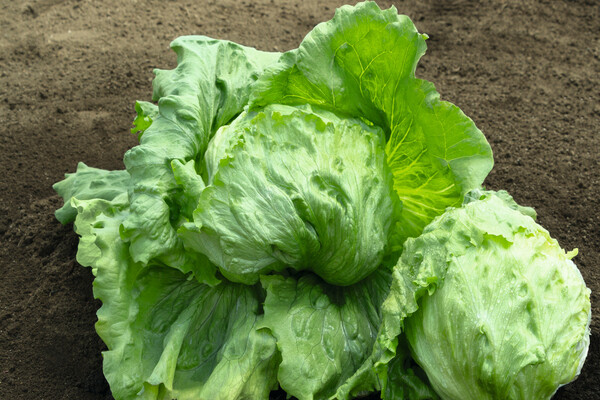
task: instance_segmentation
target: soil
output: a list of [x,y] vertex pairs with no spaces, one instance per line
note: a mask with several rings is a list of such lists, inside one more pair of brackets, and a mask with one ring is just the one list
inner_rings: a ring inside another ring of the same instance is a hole
[[[61,226],[52,215],[62,202],[50,187],[81,161],[98,168],[123,169],[123,153],[137,142],[130,132],[135,99],[150,100],[153,68],[173,69],[176,55],[167,47],[172,39],[183,34],[201,34],[230,40],[269,51],[293,49],[318,22],[329,19],[342,2],[317,0],[293,1],[190,1],[42,0],[22,1],[0,0],[0,221],[0,399],[50,399],[106,400],[113,398],[101,371],[103,344],[93,329],[99,302],[93,299],[91,270],[80,267],[74,259],[78,240],[70,226]],[[396,1],[399,11],[410,16],[421,32],[429,33],[428,52],[418,67],[417,75],[434,82],[443,98],[455,103],[483,129],[494,151],[496,164],[485,185],[493,189],[506,189],[522,204],[536,207],[540,221],[565,249],[580,248],[576,261],[592,293],[593,311],[600,308],[600,90],[600,8],[597,1],[490,1],[430,1]],[[560,390],[556,399],[600,399],[600,313],[593,314],[590,354],[578,380]]]

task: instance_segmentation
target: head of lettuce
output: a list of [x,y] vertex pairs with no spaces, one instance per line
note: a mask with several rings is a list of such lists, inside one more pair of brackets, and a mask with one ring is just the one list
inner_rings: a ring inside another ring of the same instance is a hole
[[[404,252],[395,268],[393,288],[384,306],[392,311],[400,293],[410,293],[418,302],[418,309],[404,321],[404,332],[414,359],[425,371],[435,391],[444,399],[549,399],[559,387],[570,382],[578,376],[588,351],[590,330],[590,293],[579,271],[571,259],[577,251],[566,253],[544,228],[534,222],[535,212],[530,208],[518,206],[507,193],[476,190],[470,193],[462,207],[449,210],[429,224],[420,237],[407,240]],[[397,314],[388,316],[397,324]]]

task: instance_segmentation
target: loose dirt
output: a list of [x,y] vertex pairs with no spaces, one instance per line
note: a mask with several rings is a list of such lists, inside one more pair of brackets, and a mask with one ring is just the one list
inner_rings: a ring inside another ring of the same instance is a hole
[[[62,203],[50,186],[76,167],[78,161],[105,169],[122,169],[123,152],[136,144],[136,136],[129,134],[136,99],[150,100],[153,68],[171,69],[177,61],[168,47],[170,40],[185,34],[202,34],[272,51],[293,49],[314,25],[331,17],[339,1],[184,1],[48,0],[20,1],[0,0],[0,231],[0,399],[49,399],[106,400],[112,398],[102,372],[102,342],[94,332],[95,312],[100,304],[92,298],[92,274],[75,262],[77,239],[70,226],[61,226],[51,214]],[[394,3],[400,12],[410,16],[421,32],[429,33],[428,50],[417,71],[418,76],[433,81],[444,99],[454,102],[482,128],[493,148],[497,165],[485,183],[491,189],[508,189],[519,203],[537,208],[539,220],[566,249],[580,248],[575,260],[592,292],[593,310],[600,308],[600,184],[599,180],[600,126],[600,8],[597,2],[527,1],[522,2],[402,1]],[[579,379],[558,392],[556,399],[600,399],[600,314],[596,311],[592,323],[592,339],[589,357]]]

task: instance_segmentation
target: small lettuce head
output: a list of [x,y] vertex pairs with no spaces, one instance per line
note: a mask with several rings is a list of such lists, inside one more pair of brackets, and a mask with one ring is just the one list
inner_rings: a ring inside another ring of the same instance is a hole
[[532,217],[530,209],[517,206],[507,193],[480,192],[467,197],[467,204],[460,208],[451,209],[428,226],[419,238],[408,240],[397,269],[408,271],[437,271],[437,277],[429,280],[428,294],[421,297],[417,312],[405,320],[405,330],[413,356],[426,372],[436,392],[444,399],[549,399],[559,387],[576,378],[584,362],[589,347],[590,293],[572,259],[576,252],[566,253]]
[[358,282],[381,265],[398,201],[392,185],[392,175],[386,163],[383,131],[353,118],[339,118],[333,113],[310,106],[298,107],[272,105],[258,112],[251,112],[219,130],[209,145],[205,160],[208,184],[201,194],[194,215],[194,225],[188,224],[181,231],[186,245],[204,254],[219,267],[223,275],[232,281],[250,284],[257,282],[260,275],[288,268],[313,271],[329,283],[346,286]]

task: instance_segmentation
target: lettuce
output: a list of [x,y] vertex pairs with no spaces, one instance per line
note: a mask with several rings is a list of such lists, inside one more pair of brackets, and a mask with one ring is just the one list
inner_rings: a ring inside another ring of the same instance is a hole
[[193,215],[194,225],[190,230],[184,226],[184,244],[208,256],[228,280],[249,284],[258,282],[260,275],[288,268],[313,271],[327,282],[338,285],[348,285],[358,282],[378,268],[384,255],[395,210],[392,176],[386,164],[382,132],[357,120],[338,118],[333,114],[309,108],[271,105],[258,112],[242,115],[233,123],[218,131],[207,152],[220,154],[221,159],[206,157],[206,169],[213,172],[209,175],[208,185],[200,195]]
[[477,190],[467,198],[463,207],[448,210],[428,226],[420,237],[408,240],[403,254],[394,269],[392,289],[383,306],[383,319],[391,329],[382,339],[390,339],[399,334],[402,324],[413,356],[426,372],[435,391],[444,399],[549,399],[559,387],[574,380],[580,371],[588,351],[590,330],[590,294],[577,267],[571,260],[577,252],[566,253],[533,218],[535,214],[531,209],[518,206],[506,192],[484,192]]
[[[123,171],[103,171],[80,164],[76,172],[54,186],[66,203],[55,215],[63,223],[73,222],[80,239],[77,260],[95,274],[94,295],[102,301],[96,330],[109,349],[104,354],[104,372],[115,399],[266,399],[277,386],[299,399],[346,399],[378,390],[385,399],[428,399],[446,395],[425,353],[417,353],[419,297],[451,275],[445,263],[416,267],[405,259],[429,253],[442,257],[442,250],[429,233],[447,208],[478,200],[475,194],[493,165],[492,151],[483,134],[456,106],[441,100],[432,83],[415,78],[416,64],[425,51],[426,35],[418,33],[411,21],[392,8],[382,11],[373,1],[339,8],[332,20],[314,27],[297,49],[282,54],[263,52],[233,43],[200,36],[183,36],[171,43],[179,61],[175,70],[155,72],[153,103],[138,101],[133,130],[141,142],[125,154]],[[415,241],[423,241],[425,247],[415,254]]]

